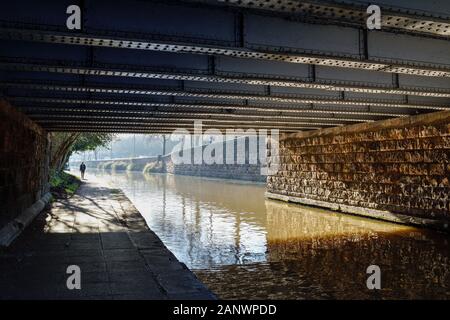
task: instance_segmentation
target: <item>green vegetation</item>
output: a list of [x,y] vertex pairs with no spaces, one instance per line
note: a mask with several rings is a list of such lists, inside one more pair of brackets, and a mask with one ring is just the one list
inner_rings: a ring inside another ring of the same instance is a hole
[[162,161],[157,161],[155,162],[151,162],[146,165],[143,170],[143,173],[163,173],[164,171],[164,166]]
[[50,165],[53,170],[60,173],[72,153],[91,150],[95,150],[99,147],[105,147],[116,137],[112,134],[106,133],[69,133],[60,132],[51,134],[52,143],[51,154],[51,160]]
[[51,174],[50,181],[50,189],[53,195],[57,197],[67,197],[72,195],[76,192],[82,182],[76,177],[72,175],[62,171],[61,172],[57,172],[53,170]]

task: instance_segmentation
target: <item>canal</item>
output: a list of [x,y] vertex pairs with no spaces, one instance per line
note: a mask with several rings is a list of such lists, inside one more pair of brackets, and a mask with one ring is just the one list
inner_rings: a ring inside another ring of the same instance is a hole
[[[143,215],[149,226],[180,261],[184,262],[205,284],[221,298],[228,299],[400,299],[423,298],[450,299],[450,236],[438,232],[337,213],[330,211],[272,201],[264,198],[265,186],[260,184],[192,177],[156,174],[148,175],[126,172],[116,173],[97,171],[95,177],[114,187],[122,189]],[[367,290],[367,266],[374,264],[381,268],[381,290]]]

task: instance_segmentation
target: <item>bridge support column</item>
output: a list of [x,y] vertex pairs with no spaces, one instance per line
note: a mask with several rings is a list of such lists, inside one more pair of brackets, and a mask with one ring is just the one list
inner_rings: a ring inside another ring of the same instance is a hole
[[391,119],[377,122],[284,135],[281,138],[279,155],[275,160],[279,160],[279,171],[268,177],[267,197],[275,199],[328,208],[339,211],[402,223],[426,226],[449,230],[450,210],[450,110],[411,117]]
[[0,100],[0,246],[8,246],[22,230],[43,208],[50,199],[49,188],[49,151],[50,143],[46,131],[23,114],[17,111],[5,101]]

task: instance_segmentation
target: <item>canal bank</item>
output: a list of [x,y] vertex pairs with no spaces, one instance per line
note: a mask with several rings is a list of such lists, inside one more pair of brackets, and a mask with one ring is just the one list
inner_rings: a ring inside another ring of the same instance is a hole
[[[59,199],[52,204],[51,209],[42,213],[11,246],[3,251],[0,256],[0,299],[212,299],[216,297],[196,277],[193,273],[170,252],[156,234],[149,228],[140,213],[121,191],[101,185],[94,178],[83,183],[75,195],[67,199]],[[79,267],[81,289],[68,289],[67,283],[75,273],[67,271],[69,266]]]

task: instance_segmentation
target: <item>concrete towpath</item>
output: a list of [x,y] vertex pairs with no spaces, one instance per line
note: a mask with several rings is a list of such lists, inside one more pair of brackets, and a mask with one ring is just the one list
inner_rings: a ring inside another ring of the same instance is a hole
[[[85,182],[72,198],[58,200],[52,204],[52,208],[38,217],[11,246],[0,253],[0,299],[214,299],[215,297],[164,245],[158,237],[147,226],[142,216],[122,192],[102,186],[95,182]],[[69,290],[66,283],[72,273],[66,273],[69,265],[79,266],[81,271],[81,289]]]

